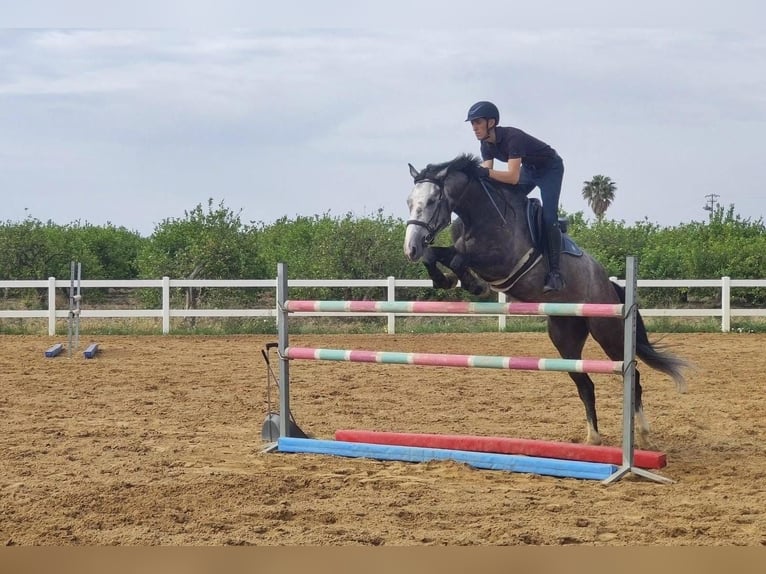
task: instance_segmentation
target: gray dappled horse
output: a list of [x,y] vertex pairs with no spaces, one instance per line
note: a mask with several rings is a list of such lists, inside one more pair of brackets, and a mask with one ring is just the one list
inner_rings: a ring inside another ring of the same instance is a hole
[[[472,155],[462,155],[449,162],[427,166],[420,172],[409,166],[415,185],[408,198],[409,215],[404,244],[405,255],[411,262],[424,261],[435,288],[454,288],[459,278],[462,287],[475,295],[486,296],[492,290],[504,292],[513,300],[535,302],[602,303],[607,304],[624,303],[624,288],[609,280],[604,268],[565,236],[560,266],[567,285],[562,291],[543,293],[545,266],[539,244],[534,239],[535,205],[540,202],[526,197],[532,188],[482,181],[475,174],[480,161]],[[548,335],[563,359],[580,359],[589,333],[597,341],[611,360],[622,361],[624,340],[623,325],[619,319],[558,316],[548,316]],[[688,365],[685,361],[650,343],[640,313],[637,318],[637,356],[650,367],[669,375],[681,393],[686,389],[682,369]],[[600,444],[593,382],[587,373],[569,373],[585,407],[587,426],[586,443]],[[640,374],[635,370],[635,413],[639,432],[638,445],[649,449],[649,426],[643,413]],[[452,224],[453,247],[434,247],[430,245],[436,235],[450,224],[452,212],[458,216]],[[445,275],[437,263],[449,269]]]

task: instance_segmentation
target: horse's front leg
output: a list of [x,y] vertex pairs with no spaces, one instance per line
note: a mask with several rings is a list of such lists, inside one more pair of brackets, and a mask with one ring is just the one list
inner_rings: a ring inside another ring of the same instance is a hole
[[[435,288],[446,289],[452,289],[456,287],[459,279],[462,288],[474,295],[486,298],[491,292],[489,285],[477,276],[470,268],[467,257],[460,253],[453,247],[428,247],[425,251],[422,260],[427,270]],[[437,264],[440,264],[449,271],[444,274]]]
[[453,250],[454,254],[448,265],[454,272],[461,283],[461,287],[476,296],[483,297],[489,296],[491,292],[489,285],[482,279],[477,276],[470,268],[468,260],[465,255]]
[[453,289],[457,284],[458,278],[451,272],[447,274],[443,273],[437,264],[440,263],[445,267],[451,270],[449,263],[454,258],[455,250],[451,247],[428,247],[425,251],[422,260],[428,272],[430,278],[432,279],[434,288],[445,289]]

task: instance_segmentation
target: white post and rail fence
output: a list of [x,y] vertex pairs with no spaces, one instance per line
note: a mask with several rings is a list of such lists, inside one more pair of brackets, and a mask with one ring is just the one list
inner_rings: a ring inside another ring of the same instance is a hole
[[[138,280],[81,280],[84,304],[80,314],[80,318],[161,318],[162,334],[171,333],[171,319],[195,317],[215,318],[234,317],[238,318],[257,317],[278,319],[277,308],[205,309],[171,308],[171,288],[221,288],[260,289],[274,291],[276,300],[277,279],[253,280],[210,280],[172,279],[164,277],[160,279]],[[720,290],[720,308],[640,308],[643,317],[721,317],[721,332],[730,332],[733,317],[766,317],[766,309],[752,308],[732,308],[730,291],[734,288],[766,288],[766,279],[754,280],[741,280],[724,277],[718,279],[688,280],[638,280],[638,288],[712,288]],[[70,289],[71,280],[51,277],[46,280],[0,280],[0,289],[47,289],[48,309],[27,310],[21,309],[3,309],[0,302],[0,319],[48,319],[48,335],[56,335],[57,319],[66,319],[70,313],[68,308],[56,308],[56,289]],[[161,293],[160,307],[152,309],[117,309],[89,308],[87,304],[87,289],[159,289]],[[356,280],[290,279],[289,288],[382,288],[386,290],[386,300],[391,302],[408,300],[396,298],[398,288],[432,288],[431,280],[398,279],[389,277],[384,279]],[[396,333],[396,318],[407,314],[372,312],[356,315],[387,317],[387,333]],[[343,313],[327,312],[303,312],[294,316],[348,316]],[[497,315],[498,331],[505,331],[508,315]],[[505,294],[498,294],[497,302],[506,303]],[[611,278],[624,286],[624,280]],[[439,312],[428,316],[446,316]]]

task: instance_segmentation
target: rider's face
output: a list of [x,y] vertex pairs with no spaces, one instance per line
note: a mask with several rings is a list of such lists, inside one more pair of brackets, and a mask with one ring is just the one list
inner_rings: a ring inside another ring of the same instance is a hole
[[471,120],[471,125],[475,135],[478,140],[485,140],[489,135],[488,119],[483,118],[479,118]]

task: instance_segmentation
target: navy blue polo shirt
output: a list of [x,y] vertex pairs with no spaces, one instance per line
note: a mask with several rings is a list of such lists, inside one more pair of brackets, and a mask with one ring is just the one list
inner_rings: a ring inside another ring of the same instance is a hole
[[544,167],[550,159],[555,158],[557,154],[553,147],[517,128],[497,126],[495,130],[496,143],[482,141],[480,146],[482,161],[494,159],[506,162],[510,159],[520,158],[523,164],[539,168]]

